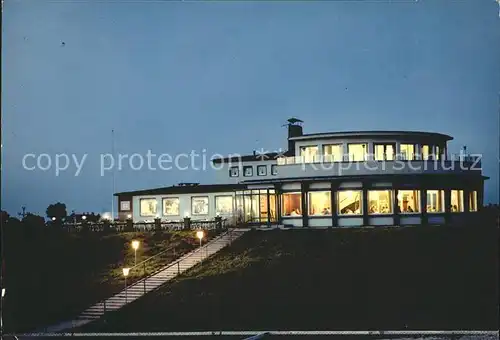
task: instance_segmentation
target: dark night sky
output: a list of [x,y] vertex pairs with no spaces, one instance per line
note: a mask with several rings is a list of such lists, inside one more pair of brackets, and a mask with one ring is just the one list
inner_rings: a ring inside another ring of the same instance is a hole
[[[457,152],[465,144],[471,153],[483,153],[483,173],[491,178],[486,185],[486,202],[498,202],[498,185],[500,57],[500,21],[497,3],[493,0],[446,1],[322,2],[160,2],[156,1],[116,2],[53,2],[38,0],[11,0],[4,3],[2,42],[2,122],[3,134],[2,209],[16,214],[24,204],[30,211],[44,215],[48,203],[65,202],[69,211],[110,211],[112,186],[111,171],[100,177],[100,154],[111,152],[111,129],[115,130],[116,152],[129,154],[146,152],[175,154],[206,150],[206,154],[251,153],[255,147],[273,151],[286,145],[286,131],[281,126],[288,117],[296,116],[304,120],[306,133],[348,130],[418,130],[440,132],[454,136],[450,152]],[[134,171],[127,165],[116,173],[116,192],[168,185],[184,181],[208,183],[215,179],[212,171],[148,170]],[[53,162],[57,153],[73,154],[79,159],[88,154],[78,177],[74,163],[57,177],[54,170],[23,170],[22,157],[29,154],[50,154]]]

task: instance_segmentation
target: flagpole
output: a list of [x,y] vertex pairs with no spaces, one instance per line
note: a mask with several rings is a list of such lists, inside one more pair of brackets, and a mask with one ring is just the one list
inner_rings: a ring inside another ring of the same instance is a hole
[[114,203],[115,183],[115,177],[114,158],[115,154],[114,135],[114,130],[113,128],[111,132],[112,136],[112,157],[113,161],[112,178],[112,187],[111,206],[111,217],[113,224],[115,220],[114,209]]

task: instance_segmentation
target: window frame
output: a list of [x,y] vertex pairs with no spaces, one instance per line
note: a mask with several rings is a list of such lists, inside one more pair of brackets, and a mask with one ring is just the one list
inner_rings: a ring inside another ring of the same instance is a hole
[[[180,216],[180,197],[162,197],[162,216]],[[177,200],[178,204],[178,213],[176,214],[165,214],[165,200],[171,200],[173,199]]]
[[[267,176],[267,165],[263,164],[259,165],[257,165],[257,176]],[[264,173],[262,174],[260,174],[259,169],[263,169],[262,168],[264,169]]]
[[[446,212],[445,203],[445,190],[441,189],[430,189],[425,191],[426,197],[426,203],[425,212],[429,214],[442,214]],[[429,206],[428,194],[430,190],[431,193],[432,192],[437,191],[438,193],[437,197],[441,200],[441,205],[440,203],[441,209],[440,211],[429,211],[427,206]]]
[[[373,143],[374,156],[374,160],[377,161],[394,161],[396,157],[396,143],[380,143],[376,142],[378,143]],[[377,159],[377,150],[376,152],[377,146],[382,146],[383,148],[383,159]],[[387,160],[387,147],[392,145],[393,151],[392,155],[393,155],[392,159]]]
[[[237,166],[231,166],[229,169],[229,176],[232,177],[239,177],[239,167]],[[232,170],[236,170],[236,175],[234,175],[232,174]]]
[[[351,162],[364,162],[368,160],[368,153],[369,143],[365,142],[367,143],[347,143],[347,147],[348,161]],[[364,146],[364,148],[362,147],[364,150],[363,159],[361,160],[356,160],[352,159],[352,155],[350,151],[350,146],[354,146],[352,145],[359,145]]]
[[[450,212],[454,214],[458,213],[462,213],[465,212],[465,205],[464,207],[465,201],[465,194],[463,189],[451,189],[450,192]],[[455,192],[457,193],[458,205],[458,209],[457,211],[453,211],[453,201],[452,203],[453,197],[453,192]],[[461,196],[460,194],[461,192]]]
[[[324,144],[322,145],[323,153],[323,160],[327,162],[342,162],[344,159],[344,153],[343,144],[341,143],[330,143],[328,144]],[[336,157],[331,158],[332,155],[334,156],[334,154],[327,154],[325,151],[327,149],[324,147],[334,147],[340,147],[340,151],[341,151],[339,156],[340,158],[338,160],[334,158]],[[330,160],[327,159],[330,158]]]
[[[276,164],[271,164],[271,175],[276,176],[278,173],[278,167],[277,169],[278,165]],[[275,169],[276,171],[273,170]]]
[[[317,162],[316,157],[320,156],[320,149],[319,145],[315,145],[314,144],[310,145],[299,146],[299,151],[300,159],[305,163],[313,163]],[[302,155],[302,151],[308,148],[316,148],[316,152],[314,156],[308,156],[313,158],[309,160],[306,160],[306,156],[304,156]]]
[[[234,205],[235,201],[234,196],[230,195],[216,195],[214,196],[215,210],[216,214],[225,215],[231,215],[234,211]],[[231,212],[227,213],[220,213],[218,207],[218,199],[221,198],[231,198]]]
[[421,214],[422,212],[422,201],[420,189],[398,189],[398,196],[402,192],[406,191],[410,191],[414,193],[414,194],[417,193],[418,209],[418,211],[408,212],[401,210],[402,205],[403,201],[400,202],[399,198],[400,197],[396,197],[398,208],[398,209],[397,213],[403,215],[412,215]]
[[[399,153],[400,157],[398,157],[402,160],[408,161],[417,160],[417,148],[418,144],[414,143],[400,143],[399,148]],[[402,148],[403,145],[410,145],[413,147],[413,151],[410,158],[409,156],[408,158],[403,157],[403,153]]]
[[[469,212],[476,212],[479,210],[478,207],[478,191],[476,190],[471,190],[473,191],[469,191],[468,197],[469,195],[468,201],[469,205],[468,210],[469,208]],[[472,209],[472,204],[471,204],[474,200],[474,209]]]
[[[158,213],[158,202],[157,198],[152,197],[148,198],[147,197],[145,198],[140,198],[139,201],[139,216],[142,217],[157,217]],[[156,203],[156,211],[154,214],[150,215],[144,215],[142,209],[142,201],[146,201],[148,200],[154,200]]]
[[[283,192],[281,195],[281,210],[282,217],[287,218],[298,218],[303,216],[302,205],[302,195],[301,191],[291,191],[289,192]],[[300,214],[294,215],[285,215],[285,204],[284,199],[285,201],[285,195],[298,195],[299,199],[300,209]]]
[[[253,166],[251,165],[245,165],[247,166],[243,166],[243,177],[253,177]],[[246,170],[248,169],[252,170],[251,171],[249,175],[246,174]]]
[[[331,217],[333,213],[332,214],[331,200],[331,196],[332,194],[330,190],[312,190],[307,192],[307,208],[308,216],[313,217]],[[327,214],[321,214],[323,213],[316,214],[312,214],[311,211],[311,205],[312,201],[311,196],[312,194],[316,194],[318,193],[322,194],[327,193],[328,195],[328,203],[329,209],[328,207],[329,213]]]
[[[369,189],[371,190],[367,190],[368,208],[368,215],[374,216],[378,216],[383,215],[381,216],[389,215],[393,215],[394,213],[393,192],[393,190],[389,189]],[[372,193],[373,192],[384,192],[388,193],[389,212],[385,213],[379,212],[370,212],[370,208],[369,205],[372,200],[370,197],[370,193]]]
[[[130,200],[123,200],[125,201],[120,201],[120,211],[124,211],[124,212],[126,211],[128,211],[126,212],[131,211],[131,204]],[[126,203],[128,208],[125,208],[124,210],[123,205],[125,203]]]
[[[191,196],[191,209],[190,209],[192,217],[193,216],[206,216],[210,214],[210,201],[209,196]],[[206,198],[207,200],[207,212],[205,213],[194,213],[193,208],[193,200],[198,198]]]
[[[360,189],[352,190],[345,189],[341,190],[337,190],[335,194],[337,195],[336,199],[337,205],[336,203],[337,215],[340,217],[358,217],[363,216],[364,212],[363,192],[364,191]],[[359,193],[360,200],[358,201],[360,202],[359,213],[354,213],[353,211],[353,214],[342,213],[340,207],[340,194],[343,192],[352,192]]]

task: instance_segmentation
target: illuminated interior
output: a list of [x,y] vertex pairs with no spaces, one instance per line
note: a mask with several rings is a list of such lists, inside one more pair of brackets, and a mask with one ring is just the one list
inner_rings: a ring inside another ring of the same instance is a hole
[[398,204],[400,213],[407,214],[416,213],[420,213],[420,190],[399,190],[397,200],[398,198]]
[[444,212],[444,191],[442,190],[427,190],[427,210],[425,211],[432,213],[440,213]]
[[388,160],[394,160],[395,146],[392,144],[375,144],[374,146],[375,156],[375,160],[379,161]]
[[304,161],[304,162],[309,163],[310,163],[314,162],[317,158],[318,154],[318,146],[309,146],[305,147],[301,147],[300,150],[300,155]]
[[366,157],[367,149],[367,144],[348,144],[348,149],[349,159],[352,161],[364,161],[368,158]]
[[338,215],[361,215],[362,211],[361,205],[362,195],[362,191],[358,190],[354,191],[351,190],[341,191],[337,192],[338,198]]
[[331,193],[328,191],[318,191],[316,192],[309,192],[309,201],[308,199],[309,207],[309,215],[313,216],[313,215],[317,216],[326,215],[331,215]]
[[427,160],[429,159],[430,151],[430,146],[428,145],[422,145],[421,148],[422,158],[423,160]]
[[390,214],[393,212],[392,205],[392,201],[391,197],[392,197],[391,190],[369,190],[368,193],[368,202],[369,200],[368,213],[371,214]]
[[415,146],[412,144],[401,144],[400,147],[400,153],[403,160],[414,160],[415,158]]
[[471,191],[473,192],[469,192],[469,211],[473,211],[473,212],[477,211],[477,191]]
[[155,199],[140,199],[140,214],[141,216],[150,217],[155,217],[157,213],[157,200]]
[[324,145],[323,147],[324,157],[325,161],[330,162],[334,162],[334,161],[338,162],[343,160],[343,145],[341,144],[333,144],[329,145]]
[[450,202],[451,207],[450,208],[451,212],[464,212],[464,191],[462,190],[451,190],[451,204]]
[[282,196],[282,212],[283,216],[300,216],[302,215],[301,206],[301,195],[300,191],[295,193],[283,193]]
[[233,197],[231,196],[216,196],[215,199],[215,203],[216,213],[221,215],[225,215],[232,214],[233,210]]
[[180,201],[179,203],[179,198],[164,198],[163,201],[163,215],[168,216],[172,216],[179,215],[179,207]]

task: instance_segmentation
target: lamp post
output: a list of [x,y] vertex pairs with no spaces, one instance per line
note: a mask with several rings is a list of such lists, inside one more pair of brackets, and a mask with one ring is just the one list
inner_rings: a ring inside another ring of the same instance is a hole
[[201,231],[197,231],[196,234],[197,238],[199,238],[200,242],[200,249],[201,263],[203,259],[202,256],[201,252],[202,248],[201,250],[202,244],[202,240],[204,236],[204,234],[203,230],[199,230]]
[[139,248],[140,242],[137,240],[133,240],[131,244],[132,244],[132,248],[134,249],[134,253],[135,259],[134,266],[138,265],[137,264],[137,249]]
[[123,268],[123,274],[125,278],[125,303],[127,303],[127,277],[129,274],[130,268]]

